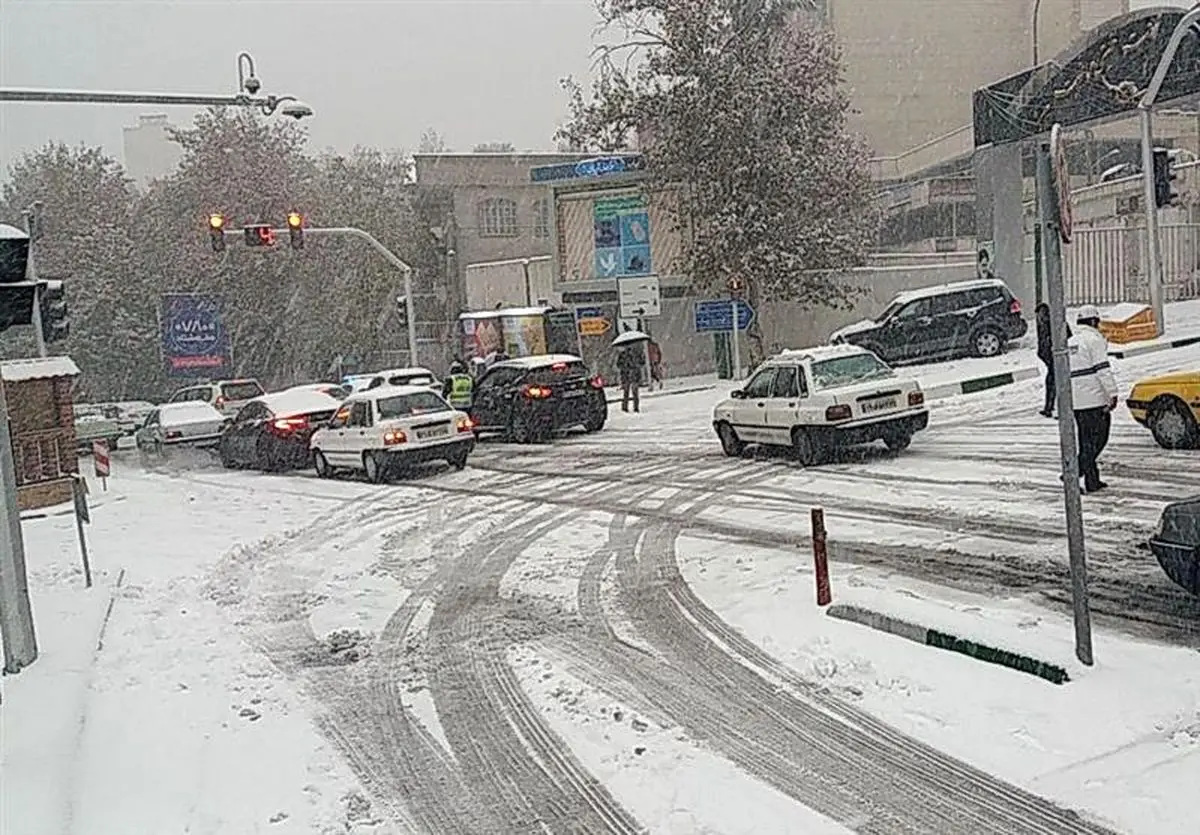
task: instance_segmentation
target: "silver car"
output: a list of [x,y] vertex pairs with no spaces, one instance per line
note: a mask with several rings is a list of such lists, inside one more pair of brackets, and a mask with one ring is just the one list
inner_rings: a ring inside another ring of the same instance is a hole
[[169,448],[211,448],[216,446],[224,429],[231,420],[206,403],[195,401],[164,404],[152,411],[135,435],[137,448],[144,455],[161,455]]

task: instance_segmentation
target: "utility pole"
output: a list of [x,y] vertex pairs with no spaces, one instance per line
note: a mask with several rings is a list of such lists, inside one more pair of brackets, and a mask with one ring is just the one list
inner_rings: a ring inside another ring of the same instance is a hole
[[35,336],[36,346],[39,357],[44,358],[48,357],[48,350],[45,339],[41,310],[41,303],[40,286],[37,281],[34,253],[34,245],[41,236],[40,202],[35,202],[32,206],[22,211],[30,244],[26,265],[26,281],[34,283],[31,323]]
[[530,273],[529,271],[531,262],[529,258],[524,258],[521,262],[523,270],[526,307],[532,307],[533,303],[531,289]]
[[0,488],[4,494],[0,502],[0,634],[2,638],[5,673],[14,674],[35,661],[38,655],[38,651],[27,582],[24,546],[16,494],[15,462],[13,456],[4,383],[0,379]]
[[1094,663],[1088,597],[1085,549],[1076,430],[1073,405],[1062,271],[1062,238],[1071,236],[1069,228],[1064,231],[1063,217],[1069,215],[1069,207],[1062,204],[1070,199],[1070,186],[1065,170],[1052,171],[1052,158],[1063,161],[1058,168],[1065,169],[1059,125],[1052,127],[1050,144],[1039,142],[1036,168],[1040,225],[1044,232],[1043,248],[1046,261],[1046,281],[1050,316],[1059,428],[1065,515],[1067,533],[1077,658],[1088,667]]

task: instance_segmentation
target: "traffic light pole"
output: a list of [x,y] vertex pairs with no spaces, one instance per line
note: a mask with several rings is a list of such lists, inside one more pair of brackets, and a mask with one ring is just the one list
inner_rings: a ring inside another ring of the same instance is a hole
[[1156,335],[1162,335],[1165,328],[1163,317],[1163,270],[1153,172],[1153,140],[1152,109],[1182,41],[1193,27],[1200,23],[1200,4],[1185,13],[1178,22],[1162,53],[1154,74],[1138,105],[1141,124],[1143,180],[1147,235],[1146,262],[1150,301],[1155,316]]
[[[401,259],[368,232],[354,227],[308,227],[303,230],[304,236],[331,237],[354,237],[366,242],[390,264],[403,274],[403,288],[407,318],[407,336],[410,364],[416,365],[418,360],[412,277],[414,269]],[[227,238],[245,238],[243,230],[222,229],[222,234]],[[277,239],[290,232],[287,228],[273,230]]]

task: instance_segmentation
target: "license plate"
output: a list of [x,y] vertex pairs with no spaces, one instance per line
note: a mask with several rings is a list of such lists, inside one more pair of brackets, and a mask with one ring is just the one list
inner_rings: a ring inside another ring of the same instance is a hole
[[563,396],[569,398],[574,397],[578,397],[587,393],[583,390],[574,390],[565,392]]
[[435,428],[419,430],[415,433],[418,439],[427,439],[442,436],[447,434],[447,429],[438,427],[440,428]]
[[862,403],[862,413],[867,414],[881,412],[896,409],[899,405],[895,398],[876,399]]

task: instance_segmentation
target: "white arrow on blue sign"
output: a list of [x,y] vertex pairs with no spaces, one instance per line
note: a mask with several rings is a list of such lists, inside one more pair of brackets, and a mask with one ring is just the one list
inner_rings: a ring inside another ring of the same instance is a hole
[[[734,301],[722,299],[697,301],[694,305],[694,325],[696,333],[717,332],[728,332],[732,330]],[[746,331],[754,319],[755,314],[753,308],[746,302],[739,300],[736,303],[738,309],[737,326],[739,331]]]

